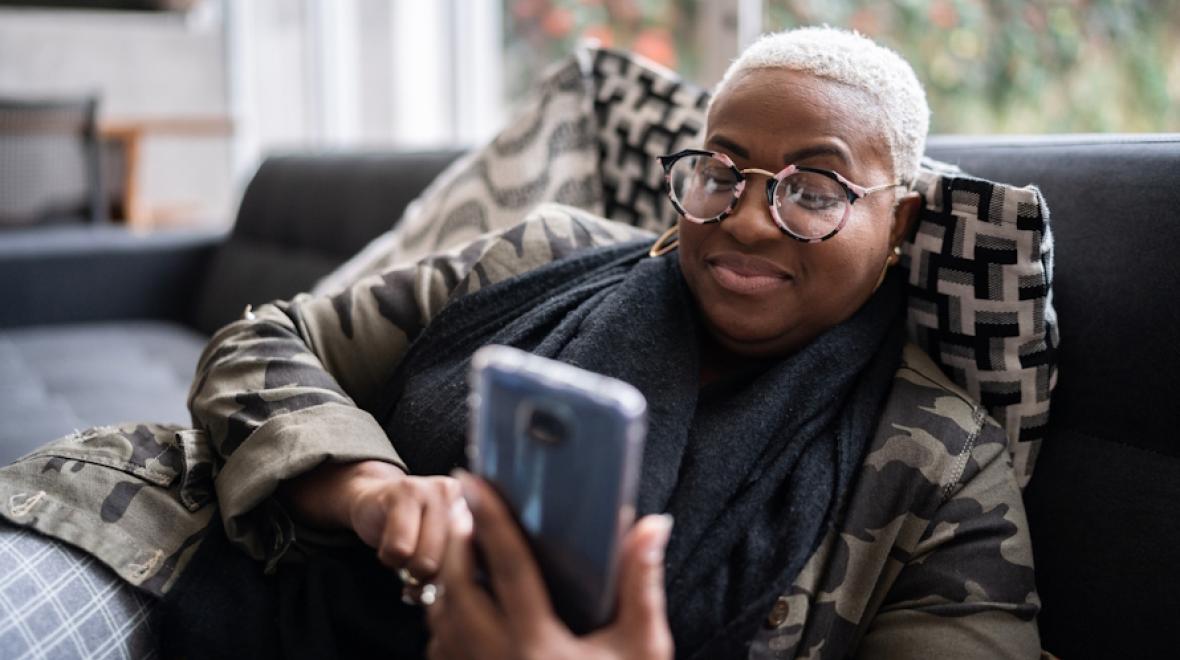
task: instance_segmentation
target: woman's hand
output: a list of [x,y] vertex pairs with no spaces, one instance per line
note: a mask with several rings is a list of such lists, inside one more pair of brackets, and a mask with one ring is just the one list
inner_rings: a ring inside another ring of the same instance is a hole
[[[639,521],[626,536],[621,549],[617,613],[613,624],[581,638],[574,636],[554,614],[542,578],[524,539],[500,498],[480,480],[464,473],[459,476],[470,512],[457,507],[451,519],[450,539],[440,575],[441,595],[426,611],[433,636],[427,651],[431,660],[446,658],[671,658],[674,647],[666,619],[663,583],[663,553],[671,527],[670,516],[648,516]],[[473,526],[475,539],[485,558],[494,597],[474,581]]]
[[286,491],[296,508],[310,524],[331,528],[350,528],[367,544],[376,549],[379,560],[390,568],[407,570],[415,580],[427,581],[434,577],[442,562],[449,532],[450,507],[464,505],[458,483],[451,477],[420,477],[408,475],[394,465],[378,461],[363,461],[357,463],[322,466],[292,483]]

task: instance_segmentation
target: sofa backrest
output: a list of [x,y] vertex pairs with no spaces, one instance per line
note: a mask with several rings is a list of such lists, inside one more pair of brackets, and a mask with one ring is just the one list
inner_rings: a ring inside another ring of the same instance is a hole
[[370,240],[395,225],[407,204],[461,151],[447,150],[426,152],[338,153],[297,154],[267,157],[245,190],[233,231],[212,260],[195,308],[194,326],[208,334],[240,315],[246,303],[256,305],[307,290],[320,278],[361,249]]
[[1034,183],[1040,187],[1049,206],[1055,242],[1054,302],[1060,322],[1059,381],[1052,400],[1049,427],[1026,497],[1043,611],[1040,620],[1044,649],[1063,657],[1154,657],[1173,653],[1178,635],[1174,619],[1180,611],[1180,419],[1180,346],[1175,342],[1180,321],[1180,273],[1175,252],[1180,246],[1180,135],[1133,136],[1095,135],[1003,138],[943,137],[930,140],[927,155],[956,164],[971,174],[1016,184]]

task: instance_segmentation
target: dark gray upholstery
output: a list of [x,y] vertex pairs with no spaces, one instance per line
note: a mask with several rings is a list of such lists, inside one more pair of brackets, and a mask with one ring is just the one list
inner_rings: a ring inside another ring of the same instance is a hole
[[0,418],[4,435],[5,462],[57,437],[76,430],[118,422],[147,420],[189,424],[185,402],[197,359],[208,337],[191,329],[166,321],[122,321],[27,327],[0,332]]
[[202,231],[170,231],[136,234],[116,225],[70,225],[15,229],[0,235],[0,328],[85,321],[137,318],[167,319],[184,323],[191,315],[192,299],[203,283],[214,248],[224,240],[224,232]]
[[420,153],[330,153],[275,156],[263,163],[245,191],[233,233],[213,258],[207,280],[197,300],[195,326],[209,333],[240,315],[245,304],[261,304],[311,287],[316,281],[365,246],[374,237],[394,225],[405,207],[442,169],[459,155],[458,150]]
[[1044,605],[1040,621],[1045,649],[1063,657],[1166,657],[1175,653],[1180,633],[1174,622],[1180,610],[1180,438],[1180,350],[1176,343],[1180,322],[1180,271],[1175,254],[1180,247],[1180,136],[1113,136],[1032,138],[943,138],[930,141],[928,155],[959,164],[966,171],[1019,184],[1038,183],[1051,209],[1056,245],[1055,304],[1060,320],[1059,384],[1053,396],[1049,428],[1026,498],[1032,531],[1038,583]]

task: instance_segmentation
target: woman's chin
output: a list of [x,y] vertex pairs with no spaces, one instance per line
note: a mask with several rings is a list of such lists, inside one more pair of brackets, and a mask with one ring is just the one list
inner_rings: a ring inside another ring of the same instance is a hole
[[716,342],[725,349],[736,354],[753,357],[765,357],[789,354],[794,351],[790,333],[785,329],[759,327],[722,321],[718,323],[711,320],[709,324],[711,334]]

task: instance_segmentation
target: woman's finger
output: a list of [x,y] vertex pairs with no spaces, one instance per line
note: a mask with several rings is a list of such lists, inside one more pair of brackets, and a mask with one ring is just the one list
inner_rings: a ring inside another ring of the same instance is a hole
[[378,558],[385,565],[391,568],[402,568],[417,548],[422,516],[422,504],[417,498],[403,494],[393,498],[387,509],[385,526],[378,552]]
[[664,552],[672,525],[672,517],[665,514],[646,516],[635,525],[625,538],[620,555],[620,568],[616,625],[625,647],[643,657],[662,658],[672,656],[672,640],[666,617],[664,581]]
[[551,632],[557,621],[552,611],[547,591],[532,555],[511,514],[498,495],[481,480],[465,472],[457,472],[458,478],[474,520],[476,542],[482,551],[495,595],[516,635],[525,642]]
[[508,648],[507,631],[496,605],[480,585],[475,582],[474,553],[471,542],[472,518],[463,501],[459,499],[452,508],[448,520],[448,537],[437,583],[440,594],[436,602],[426,608],[427,620],[434,638],[440,640],[436,653],[440,658],[454,655],[453,644],[459,643],[463,648],[480,649],[483,657],[503,657],[495,654]]
[[445,482],[436,482],[437,491],[427,498],[422,509],[416,548],[405,567],[419,580],[428,580],[437,573],[441,565],[449,531],[449,519],[453,502],[457,500],[457,484],[452,488],[448,488]]

